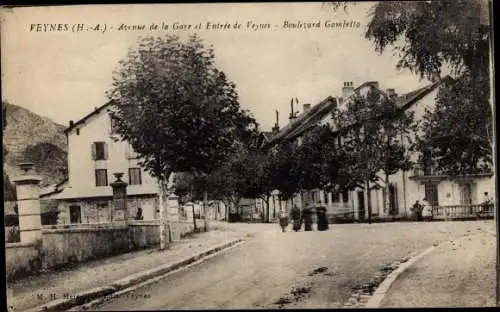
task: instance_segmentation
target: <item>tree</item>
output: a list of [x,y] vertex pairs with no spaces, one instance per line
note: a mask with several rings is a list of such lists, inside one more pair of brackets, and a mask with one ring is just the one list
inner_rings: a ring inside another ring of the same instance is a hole
[[[407,146],[409,135],[414,127],[412,114],[399,110],[393,101],[375,90],[369,90],[365,97],[356,93],[347,104],[345,110],[336,112],[339,125],[342,130],[342,142],[339,147],[338,161],[341,166],[339,173],[339,183],[349,190],[362,186],[366,191],[367,196],[368,222],[371,222],[372,213],[371,200],[371,190],[370,183],[380,180],[376,173],[382,171],[385,175],[386,188],[388,188],[389,176],[400,170],[408,170],[412,165],[407,152]],[[386,189],[386,196],[389,190]]]
[[420,161],[425,163],[424,155],[431,154],[436,170],[445,175],[456,176],[486,172],[490,172],[492,163],[493,127],[492,115],[484,112],[489,111],[488,95],[484,94],[474,98],[470,96],[486,90],[472,90],[477,84],[470,81],[471,77],[467,75],[461,77],[451,84],[440,89],[435,109],[431,111],[426,111],[422,124],[423,134],[418,140],[421,156]]
[[227,79],[226,75],[214,66],[214,49],[205,47],[201,39],[197,35],[190,36],[187,41],[181,41],[178,36],[169,35],[164,37],[149,37],[140,39],[136,47],[130,49],[126,58],[122,60],[113,75],[113,86],[106,94],[113,103],[111,110],[120,139],[128,141],[140,157],[140,164],[157,180],[160,187],[161,249],[166,248],[165,231],[168,227],[168,215],[163,212],[164,208],[165,196],[172,191],[168,186],[168,180],[173,172],[189,172],[195,175],[208,175],[230,158],[237,149],[238,142],[245,139],[254,124],[251,115],[240,107],[234,84]]
[[372,108],[376,110],[372,114],[379,116],[376,120],[380,123],[380,130],[379,134],[381,135],[383,144],[382,153],[383,164],[381,169],[385,176],[385,195],[383,200],[385,209],[391,213],[389,197],[389,177],[400,170],[407,171],[414,165],[410,158],[409,152],[415,150],[416,141],[412,138],[418,128],[418,124],[414,119],[414,112],[399,109],[393,99],[386,97],[381,97],[379,104]]
[[394,2],[380,2],[373,6],[366,34],[366,38],[374,42],[376,51],[382,53],[391,45],[399,54],[398,68],[406,68],[419,75],[434,81],[439,80],[442,70],[448,68],[456,79],[455,83],[441,87],[435,110],[427,112],[422,125],[424,134],[420,141],[420,151],[429,150],[437,162],[438,167],[443,173],[452,175],[473,173],[480,167],[487,167],[491,165],[493,145],[492,124],[492,105],[489,101],[490,97],[490,38],[491,34],[487,1],[475,0],[459,1],[444,0],[440,1]]
[[285,200],[292,199],[294,194],[299,191],[300,187],[299,180],[299,163],[297,153],[297,145],[295,142],[285,141],[275,146],[269,150],[269,172],[271,173],[269,177],[269,182],[273,187],[275,189],[279,191],[281,199]]

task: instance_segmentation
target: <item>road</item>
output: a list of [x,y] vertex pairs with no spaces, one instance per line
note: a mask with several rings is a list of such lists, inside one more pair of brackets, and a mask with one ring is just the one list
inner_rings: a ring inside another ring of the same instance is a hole
[[[494,221],[472,221],[468,222],[442,222],[359,224],[331,225],[328,232],[281,232],[277,224],[242,224],[237,226],[253,233],[254,237],[244,244],[223,253],[196,266],[179,271],[161,280],[137,289],[121,297],[109,300],[92,309],[102,310],[195,309],[199,308],[230,309],[278,307],[277,303],[294,289],[301,289],[305,296],[296,296],[296,301],[285,303],[283,307],[318,308],[332,308],[341,307],[349,298],[354,286],[369,282],[382,266],[437,243],[470,233],[487,230],[494,230]],[[310,274],[320,267],[321,274]]]

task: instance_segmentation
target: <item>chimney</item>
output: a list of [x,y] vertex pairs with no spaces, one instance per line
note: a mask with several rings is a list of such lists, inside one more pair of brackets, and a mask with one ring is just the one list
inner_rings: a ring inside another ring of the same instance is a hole
[[273,126],[272,131],[277,133],[279,130],[279,113],[277,109],[276,112],[276,121],[274,127]]
[[311,104],[303,104],[303,112],[304,112],[308,111],[311,107]]
[[369,84],[374,87],[379,88],[379,82],[377,81],[370,81]]
[[[292,98],[290,103],[291,107],[291,110],[289,118],[290,121],[294,120],[297,116],[297,112],[294,111],[294,98]],[[298,104],[298,101],[296,97],[295,99],[297,102]]]
[[73,127],[74,125],[74,124],[73,120],[70,120],[69,123],[69,127]]
[[397,98],[397,93],[395,93],[395,89],[391,88],[390,88],[386,90],[386,92],[389,98],[395,100],[393,99]]
[[353,82],[352,81],[350,82],[344,82],[344,85],[341,91],[342,93],[342,101],[344,101],[353,94],[354,90],[353,86]]

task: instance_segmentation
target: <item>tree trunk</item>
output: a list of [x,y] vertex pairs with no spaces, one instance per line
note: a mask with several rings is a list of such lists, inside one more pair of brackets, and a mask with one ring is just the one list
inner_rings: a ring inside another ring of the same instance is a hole
[[192,209],[193,222],[194,228],[195,233],[197,230],[196,217],[194,204],[193,202]]
[[166,183],[163,181],[158,180],[159,192],[160,227],[160,250],[163,250],[169,247],[168,245],[170,241],[170,227],[168,215],[169,214],[168,209],[168,200],[164,200],[168,197],[168,189]]
[[368,223],[371,224],[372,213],[371,198],[371,192],[369,182],[369,180],[366,180],[367,194],[367,199],[368,217]]
[[270,216],[269,201],[269,196],[266,196],[267,200],[265,200],[266,210],[266,223],[269,223],[270,221]]
[[393,213],[391,213],[390,200],[390,195],[389,180],[389,176],[386,172],[385,177],[385,189],[384,204],[385,210],[389,215]]
[[209,215],[208,198],[208,194],[206,190],[204,192],[203,198],[204,216],[204,228],[205,232],[209,231]]

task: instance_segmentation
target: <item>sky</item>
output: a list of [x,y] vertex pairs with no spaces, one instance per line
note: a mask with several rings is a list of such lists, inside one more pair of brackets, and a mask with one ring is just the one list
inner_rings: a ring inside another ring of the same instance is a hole
[[[340,96],[344,81],[352,81],[355,87],[366,81],[378,81],[382,89],[394,88],[400,95],[430,83],[407,71],[396,71],[397,59],[390,50],[381,55],[374,51],[373,43],[364,38],[368,20],[368,12],[373,3],[366,2],[335,12],[318,3],[193,4],[105,5],[93,5],[12,9],[2,12],[1,46],[2,78],[2,99],[30,110],[66,126],[70,120],[79,120],[95,108],[106,103],[105,91],[111,87],[113,71],[140,36],[161,36],[167,34],[177,34],[183,38],[195,32],[209,45],[214,45],[216,66],[227,74],[228,78],[236,84],[242,107],[251,111],[263,130],[270,130],[275,121],[275,110],[279,110],[279,126],[286,125],[290,111],[290,98],[298,97],[300,112],[304,103],[316,104],[328,96]],[[242,24],[240,29],[206,29],[206,22],[215,23]],[[284,28],[285,23],[299,23],[320,22],[320,28]],[[63,31],[43,31],[46,24],[68,24],[69,30]],[[74,24],[83,24],[86,29],[97,26],[107,31],[94,31],[72,32]],[[174,23],[193,26],[201,23],[201,30],[171,28]],[[118,30],[122,24],[131,25],[146,25],[144,30]],[[352,25],[354,27],[329,28],[324,25],[333,22]],[[247,27],[249,22],[254,25],[269,24],[270,28],[253,29]],[[148,30],[152,23],[160,26],[157,30]],[[170,25],[169,29],[161,29],[162,24]]]

